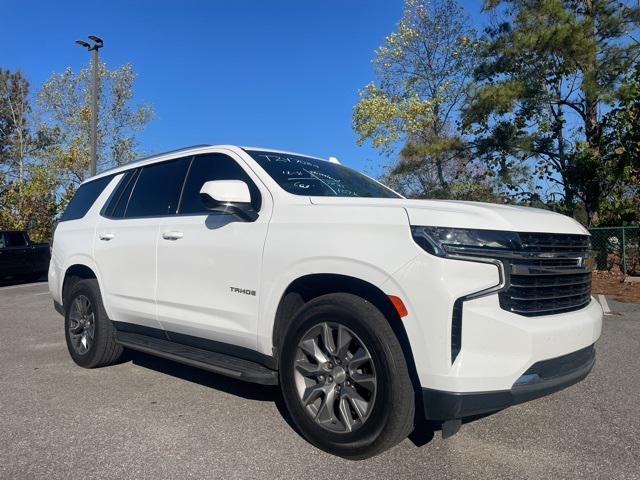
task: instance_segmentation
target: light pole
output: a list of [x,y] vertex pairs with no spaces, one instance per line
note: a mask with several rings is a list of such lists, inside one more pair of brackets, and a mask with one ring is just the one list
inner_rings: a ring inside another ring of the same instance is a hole
[[93,43],[92,45],[85,41],[76,39],[76,43],[85,48],[92,53],[92,106],[91,129],[90,141],[91,155],[90,174],[92,176],[96,174],[97,158],[97,130],[98,108],[98,96],[99,74],[98,76],[99,55],[98,50],[103,47],[103,40],[95,35],[89,35],[88,37]]

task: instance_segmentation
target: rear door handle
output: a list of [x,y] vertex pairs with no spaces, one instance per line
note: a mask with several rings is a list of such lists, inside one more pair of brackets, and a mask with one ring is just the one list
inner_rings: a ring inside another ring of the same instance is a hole
[[183,232],[177,231],[168,231],[162,233],[162,238],[166,240],[177,240],[183,238]]
[[114,237],[115,239],[115,234],[113,233],[100,233],[99,235],[99,239],[104,241],[108,241],[113,239]]

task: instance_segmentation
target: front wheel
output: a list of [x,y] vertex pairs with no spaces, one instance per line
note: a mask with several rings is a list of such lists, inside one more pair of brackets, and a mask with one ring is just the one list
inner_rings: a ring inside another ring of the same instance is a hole
[[323,450],[346,458],[361,459],[373,456],[393,446],[405,438],[413,428],[415,395],[402,349],[387,320],[379,310],[370,303],[355,295],[339,293],[321,296],[311,301],[303,307],[292,321],[284,339],[280,360],[280,380],[286,405],[296,425],[309,441]]

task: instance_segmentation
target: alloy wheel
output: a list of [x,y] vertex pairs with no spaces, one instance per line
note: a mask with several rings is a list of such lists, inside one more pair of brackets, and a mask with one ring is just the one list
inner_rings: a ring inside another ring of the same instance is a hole
[[86,354],[90,349],[94,342],[95,326],[95,316],[91,302],[87,296],[83,295],[79,295],[73,300],[69,314],[69,325],[68,329],[72,345],[75,351],[81,355]]
[[338,323],[324,322],[309,329],[302,337],[298,344],[294,362],[294,376],[299,398],[305,410],[319,426],[336,433],[347,433],[357,430],[366,422],[372,412],[376,397],[377,379],[375,367],[370,353],[360,338],[350,328]]

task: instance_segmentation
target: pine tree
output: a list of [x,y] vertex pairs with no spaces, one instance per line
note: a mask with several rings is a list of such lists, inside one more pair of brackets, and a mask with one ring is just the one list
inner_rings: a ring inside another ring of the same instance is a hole
[[603,116],[619,99],[621,86],[636,60],[640,45],[632,38],[640,22],[640,9],[614,0],[489,0],[484,7],[505,20],[488,29],[482,54],[485,59],[476,70],[476,79],[480,84],[464,114],[465,124],[477,137],[478,152],[493,166],[504,171],[527,162],[534,162],[540,180],[547,180],[560,187],[564,207],[568,213],[574,213],[577,203],[585,210],[589,224],[597,222],[599,205],[612,187],[601,152],[603,139]]

